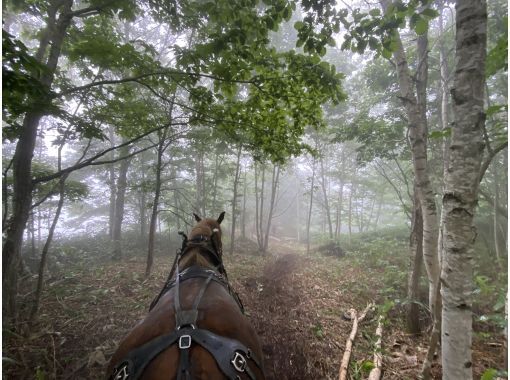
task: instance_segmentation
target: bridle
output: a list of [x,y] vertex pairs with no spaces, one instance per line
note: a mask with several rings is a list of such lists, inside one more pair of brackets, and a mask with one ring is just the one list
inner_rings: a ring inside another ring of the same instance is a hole
[[[204,253],[206,253],[217,272],[213,277],[219,282],[226,287],[229,293],[235,300],[244,315],[244,307],[237,293],[233,291],[229,281],[228,276],[224,267],[222,259],[222,248],[214,242],[214,237],[218,231],[215,227],[210,236],[199,234],[194,236],[190,239],[182,230],[177,233],[182,237],[182,243],[181,247],[177,252],[171,270],[163,287],[160,292],[150,304],[149,311],[153,309],[164,294],[179,283],[183,281],[182,275],[184,275],[184,279],[192,278],[188,274],[179,272],[178,267],[178,262],[189,252],[195,248],[199,248]],[[174,277],[176,270],[178,275]]]

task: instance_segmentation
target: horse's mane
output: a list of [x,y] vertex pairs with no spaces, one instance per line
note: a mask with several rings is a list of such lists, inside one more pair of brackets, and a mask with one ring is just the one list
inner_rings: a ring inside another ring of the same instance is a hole
[[[185,268],[190,266],[195,265],[213,268],[215,267],[214,264],[209,261],[207,257],[202,254],[200,248],[196,247],[189,250],[184,257],[180,260],[179,265],[180,268]],[[197,223],[193,228],[189,236],[189,239],[192,239],[197,236],[201,235],[211,237],[213,234],[213,229],[217,229],[217,234],[219,234],[219,240],[221,243],[221,228],[218,222],[214,219],[206,218]]]

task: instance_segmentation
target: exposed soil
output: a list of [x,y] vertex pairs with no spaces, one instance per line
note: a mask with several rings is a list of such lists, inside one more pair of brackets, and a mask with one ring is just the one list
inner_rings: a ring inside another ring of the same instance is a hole
[[[267,379],[336,379],[346,340],[350,332],[352,322],[343,317],[351,307],[361,312],[369,302],[381,303],[377,296],[382,272],[349,264],[348,259],[316,256],[307,257],[291,248],[281,245],[268,257],[237,255],[225,258],[225,264],[232,284],[244,303],[247,313],[262,340]],[[154,276],[144,282],[141,275],[145,267],[141,259],[99,266],[86,263],[49,280],[42,304],[41,316],[31,335],[24,337],[4,331],[4,364],[3,379],[30,379],[44,373],[44,379],[103,379],[106,365],[121,338],[147,313],[149,303],[159,291],[170,269],[172,257],[157,258]],[[427,347],[427,336],[411,337],[402,332],[402,310],[395,306],[388,314],[389,323],[385,325],[383,335],[384,379],[416,379]],[[351,379],[359,379],[365,376],[363,363],[373,358],[373,346],[377,315],[374,310],[360,326],[354,346],[350,369]],[[490,339],[475,340],[473,356],[475,377],[479,379],[485,368],[502,368],[504,364],[503,336],[492,334]],[[440,378],[440,368],[436,362],[433,369],[435,378]]]

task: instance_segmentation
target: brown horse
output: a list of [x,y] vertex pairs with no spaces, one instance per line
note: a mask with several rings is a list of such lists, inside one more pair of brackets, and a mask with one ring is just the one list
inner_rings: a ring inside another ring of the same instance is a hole
[[176,379],[248,379],[255,380],[264,379],[261,348],[257,335],[244,315],[242,305],[237,296],[231,289],[222,263],[221,222],[225,214],[223,211],[217,220],[208,218],[202,219],[194,214],[197,223],[191,232],[189,239],[183,234],[184,239],[182,249],[177,257],[168,280],[158,297],[153,301],[149,313],[123,340],[111,359],[107,372],[110,380],[141,379],[159,380]]

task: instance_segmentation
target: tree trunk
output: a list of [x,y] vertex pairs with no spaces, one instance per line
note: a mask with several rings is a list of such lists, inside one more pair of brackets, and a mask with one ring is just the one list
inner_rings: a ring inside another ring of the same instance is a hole
[[[122,230],[122,224],[124,216],[125,195],[127,184],[127,174],[130,163],[130,159],[125,159],[120,162],[119,172],[117,182],[117,190],[115,206],[115,215],[113,233],[113,249],[112,258],[119,261],[122,257],[121,236]],[[120,147],[119,153],[120,157],[128,156],[129,152],[129,146]]]
[[351,183],[351,187],[349,195],[349,202],[348,221],[349,240],[349,244],[353,243],[352,242],[352,213],[353,211],[352,206],[352,202],[356,188],[354,183]]
[[158,210],[161,188],[162,157],[164,152],[168,129],[164,129],[162,132],[158,133],[159,141],[157,151],[157,161],[155,170],[156,172],[154,197],[153,201],[149,227],[148,251],[146,267],[145,277],[149,277],[151,273],[154,259],[155,238],[158,216]]
[[280,170],[280,166],[276,164],[273,168],[271,192],[271,195],[269,208],[267,221],[266,230],[264,238],[263,252],[266,253],[267,251],[270,232],[270,228],[272,223],[273,214],[274,210],[276,195],[278,187],[279,178]]
[[256,230],[258,247],[260,252],[263,253],[264,251],[263,223],[264,199],[264,193],[265,171],[265,166],[261,163],[262,169],[262,174],[261,183],[260,196],[259,198],[258,183],[258,173],[256,163],[255,165],[255,187],[256,209]]
[[443,304],[442,323],[442,356],[443,380],[461,379],[472,380],[471,344],[472,340],[472,305],[474,240],[476,236],[473,220],[478,195],[478,183],[484,146],[483,141],[483,127],[485,122],[484,101],[487,26],[487,15],[486,2],[482,0],[465,0],[456,3],[456,65],[454,83],[452,91],[454,118],[450,149],[450,165],[445,181],[445,192],[443,196],[444,236],[442,257],[443,263],[441,275]]
[[301,241],[301,209],[300,204],[301,200],[300,198],[301,188],[299,178],[296,178],[296,190],[297,188],[295,201],[296,203],[296,239],[299,244]]
[[324,202],[324,206],[326,213],[326,220],[327,218],[329,236],[330,240],[332,240],[334,236],[333,235],[333,230],[332,226],[331,215],[328,198],[326,183],[325,173],[323,160],[322,155],[320,159],[321,175],[321,185],[323,194]]
[[245,166],[244,173],[243,196],[243,206],[241,224],[241,235],[243,239],[246,239],[246,216],[247,188],[247,170]]
[[[422,209],[423,225],[423,247],[425,267],[427,271],[429,283],[429,304],[431,311],[435,316],[437,291],[439,284],[439,273],[440,269],[437,249],[439,232],[435,199],[428,172],[427,153],[427,141],[426,92],[428,72],[428,52],[427,47],[428,43],[427,34],[420,35],[417,39],[417,54],[416,95],[414,91],[413,81],[400,36],[397,32],[395,38],[397,49],[393,54],[395,61],[400,93],[400,97],[403,101],[408,122],[408,132],[413,164],[419,198]],[[385,12],[390,2],[389,0],[382,0],[381,3]]]
[[199,145],[196,149],[197,149],[195,161],[196,181],[196,200],[197,204],[196,206],[196,210],[199,215],[204,216],[205,214],[205,206],[206,202],[205,197],[205,179],[204,156],[204,152]]
[[[116,195],[115,176],[115,168],[113,163],[108,165],[109,179],[110,198],[109,211],[109,237],[113,242],[113,235],[115,215],[115,199]],[[114,132],[114,128],[110,126],[109,131],[110,147],[114,147],[115,143],[114,139],[115,137]],[[110,155],[110,159],[114,160],[114,151],[111,151]]]
[[[449,109],[448,105],[449,93],[448,87],[449,77],[447,54],[444,42],[445,37],[443,27],[443,9],[444,5],[442,1],[438,1],[439,23],[439,50],[441,86],[441,124],[442,130],[445,134],[450,125],[449,124]],[[446,177],[449,164],[449,151],[450,137],[446,135],[443,138],[443,178]]]
[[257,164],[255,161],[254,166],[255,188],[255,227],[257,240],[257,244],[260,250],[261,244],[260,235],[261,237],[259,219],[261,216],[259,213],[259,202],[258,181],[258,175]]
[[338,197],[337,211],[336,215],[335,230],[335,239],[338,239],[341,233],[342,210],[343,202],[343,191],[344,185],[343,180],[340,185],[340,187]]
[[45,244],[42,251],[39,268],[37,285],[34,302],[32,308],[29,318],[29,325],[31,326],[37,317],[37,314],[39,310],[40,303],[43,287],[44,275],[49,249],[53,239],[55,229],[57,225],[61,212],[64,203],[65,183],[68,175],[63,175],[59,181],[59,199],[54,217],[51,225],[49,231]]
[[146,179],[145,175],[144,156],[143,152],[141,156],[142,174],[142,180],[141,186],[139,191],[140,201],[139,209],[140,219],[140,232],[141,236],[140,239],[142,244],[146,241],[147,225],[146,205],[147,201],[146,185],[145,183]]
[[218,179],[219,159],[219,149],[217,148],[216,147],[215,160],[214,174],[213,181],[213,190],[212,211],[211,209],[212,213],[211,215],[217,215],[218,211],[217,206],[217,199]]
[[[18,270],[21,260],[21,250],[23,235],[31,205],[33,185],[32,180],[32,161],[39,123],[43,115],[40,111],[29,111],[25,115],[13,159],[13,200],[12,215],[7,228],[3,248],[2,270],[3,278],[3,303],[4,315],[8,321],[16,321],[16,298],[18,294],[17,281]],[[47,69],[40,77],[40,81],[47,89],[51,88],[66,31],[70,24],[72,0],[66,0],[49,6],[48,11],[47,28],[43,31],[36,57],[37,60],[45,64]],[[43,59],[51,40],[47,61]],[[61,12],[57,21],[55,17],[59,7]]]
[[421,330],[419,319],[419,283],[423,259],[423,224],[421,206],[419,202],[417,191],[415,186],[413,201],[413,211],[411,224],[410,247],[410,262],[411,268],[408,281],[408,292],[407,325],[409,333],[414,334],[419,334]]
[[494,197],[493,220],[493,233],[495,248],[495,252],[497,263],[499,268],[502,268],[502,261],[501,257],[499,240],[500,240],[498,232],[499,229],[498,224],[498,216],[497,209],[499,206],[500,201],[499,200],[499,182],[497,170],[497,165],[495,161],[493,165],[494,167],[494,174],[493,178],[494,186]]
[[381,194],[380,197],[378,204],[378,206],[374,223],[374,227],[373,230],[376,231],[377,229],[380,216],[382,207],[383,199],[383,195],[385,194]]
[[238,194],[237,194],[240,175],[240,162],[242,145],[239,145],[237,154],[236,169],[234,180],[233,196],[232,205],[232,214],[231,235],[231,239],[230,243],[229,254],[232,255],[234,251],[235,235],[236,221],[237,219],[236,214],[237,210],[236,210]]
[[312,168],[312,174],[310,192],[310,196],[308,213],[307,220],[306,234],[307,250],[307,255],[310,254],[310,230],[312,213],[313,205],[313,198],[315,182],[316,160],[315,156],[313,159]]
[[359,209],[359,211],[355,214],[357,214],[358,224],[358,230],[360,233],[364,231],[364,223],[363,219],[364,207],[364,196],[362,192],[360,190],[360,197],[359,199],[361,203]]

